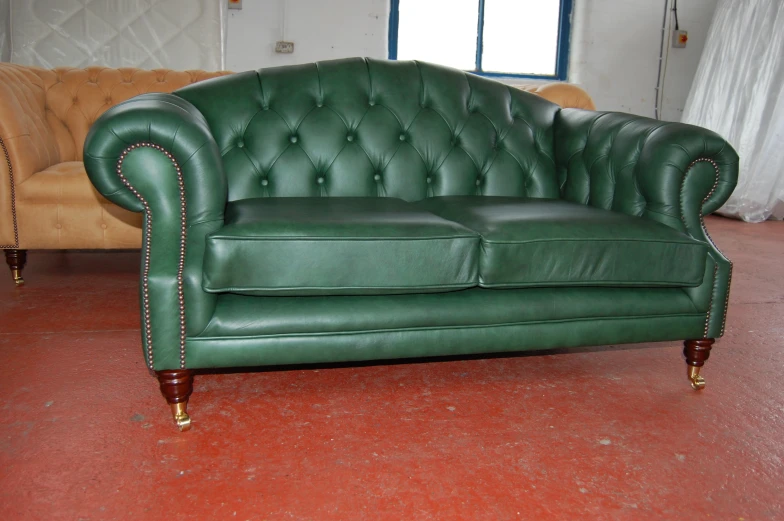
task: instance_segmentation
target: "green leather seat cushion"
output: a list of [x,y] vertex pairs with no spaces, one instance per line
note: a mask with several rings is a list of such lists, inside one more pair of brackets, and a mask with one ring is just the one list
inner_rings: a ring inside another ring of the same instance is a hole
[[255,295],[349,295],[444,291],[476,287],[478,280],[478,235],[462,226],[416,208],[414,204],[393,198],[362,197],[350,198],[331,197],[327,198],[259,198],[240,200],[227,204],[225,226],[207,236],[203,283],[205,291],[216,293],[228,292]]
[[416,203],[418,207],[480,233],[479,286],[487,288],[517,288],[541,286],[629,286],[650,287],[661,286],[690,287],[702,284],[708,245],[660,223],[620,213],[560,200],[478,196],[434,197]]

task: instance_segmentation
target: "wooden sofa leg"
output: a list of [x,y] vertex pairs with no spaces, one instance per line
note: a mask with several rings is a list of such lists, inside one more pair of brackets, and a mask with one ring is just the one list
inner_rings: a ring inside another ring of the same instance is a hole
[[170,405],[174,419],[180,431],[186,431],[190,429],[191,425],[191,421],[187,411],[187,403],[193,389],[193,371],[187,370],[165,370],[156,372],[162,394]]
[[693,389],[700,390],[705,387],[705,380],[700,374],[700,369],[709,357],[712,346],[716,340],[712,339],[700,339],[698,340],[686,340],[684,343],[684,349],[683,353],[686,358],[689,380]]
[[22,277],[22,270],[26,263],[27,250],[19,249],[4,249],[5,253],[6,261],[11,271],[12,278],[17,286],[23,285],[24,281]]

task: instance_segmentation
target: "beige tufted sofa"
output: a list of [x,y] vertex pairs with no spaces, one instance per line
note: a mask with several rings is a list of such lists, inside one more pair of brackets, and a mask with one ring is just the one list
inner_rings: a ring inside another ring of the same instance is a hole
[[[231,73],[223,72],[122,69],[95,67],[84,69],[61,68],[49,70],[0,62],[0,248],[4,249],[8,265],[17,284],[21,284],[27,249],[116,249],[139,248],[141,244],[141,215],[123,210],[102,197],[89,182],[82,161],[82,150],[86,135],[92,123],[108,108],[139,94],[151,92],[170,92],[189,84]],[[569,83],[520,85],[562,106],[593,109],[593,102],[583,90]]]

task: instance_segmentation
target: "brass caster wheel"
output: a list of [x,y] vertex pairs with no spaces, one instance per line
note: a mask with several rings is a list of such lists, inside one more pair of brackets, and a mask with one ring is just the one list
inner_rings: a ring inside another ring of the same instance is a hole
[[18,287],[24,285],[24,279],[23,279],[21,274],[21,270],[12,270],[12,276],[16,286]]
[[706,383],[705,379],[699,375],[700,371],[700,367],[689,366],[688,371],[688,377],[691,383],[691,387],[695,390],[701,390],[705,387]]
[[172,404],[171,403],[172,414],[180,432],[184,432],[191,429],[191,420],[186,410],[187,402],[181,402]]

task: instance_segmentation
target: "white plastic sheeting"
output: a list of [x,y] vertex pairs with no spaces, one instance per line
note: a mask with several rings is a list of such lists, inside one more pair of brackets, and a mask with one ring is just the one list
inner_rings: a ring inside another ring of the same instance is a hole
[[700,63],[685,108],[682,121],[712,129],[726,138],[740,155],[740,175],[738,187],[719,213],[752,222],[760,222],[770,218],[784,219],[784,0],[719,0]]
[[10,14],[5,28],[10,35],[10,62],[52,68],[59,66],[85,67],[91,65],[123,67],[221,70],[225,65],[227,17],[227,0],[10,0]]

